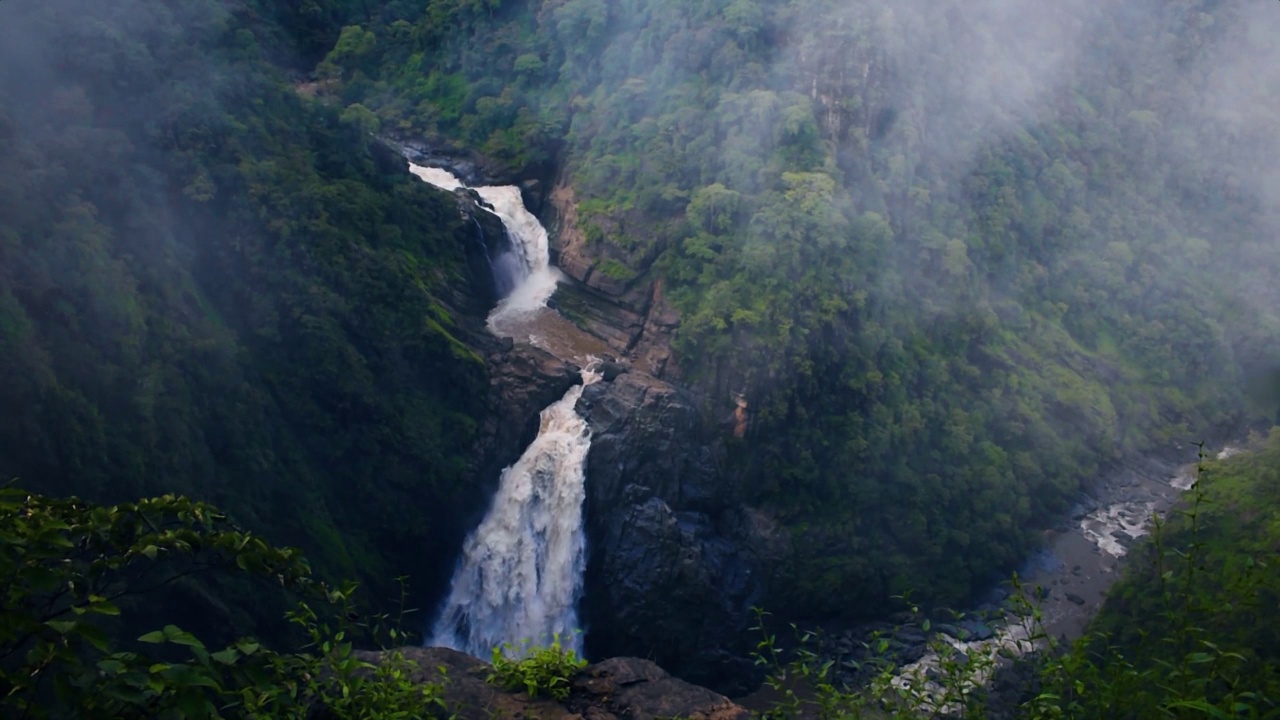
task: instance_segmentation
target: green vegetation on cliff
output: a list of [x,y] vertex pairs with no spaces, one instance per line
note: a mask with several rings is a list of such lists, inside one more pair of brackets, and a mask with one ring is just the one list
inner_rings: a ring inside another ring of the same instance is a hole
[[[306,550],[324,577],[357,578],[378,598],[394,595],[393,577],[412,575],[419,595],[448,572],[446,558],[465,531],[465,509],[484,505],[483,491],[471,484],[469,451],[484,406],[485,368],[465,345],[447,300],[465,301],[465,265],[455,233],[466,232],[453,200],[412,179],[393,155],[370,146],[360,130],[340,122],[337,111],[302,100],[268,58],[294,52],[252,4],[190,1],[171,3],[53,1],[0,4],[0,384],[0,479],[17,477],[44,493],[116,501],[174,491],[217,503],[245,527]],[[253,631],[256,621],[278,626],[281,607],[260,605],[244,588],[211,589],[182,582],[169,586],[167,602],[227,634]],[[424,524],[421,515],[438,506],[454,509]]]
[[[718,413],[739,391],[751,402],[749,437],[728,439],[726,472],[750,504],[783,520],[795,555],[770,585],[770,604],[802,617],[870,616],[907,588],[954,605],[1016,563],[1100,466],[1183,437],[1275,417],[1280,345],[1273,158],[1277,85],[1254,81],[1274,56],[1275,2],[1056,3],[1026,24],[1001,2],[762,0],[433,0],[429,2],[2,2],[0,10],[0,477],[21,476],[43,492],[112,501],[173,490],[216,502],[246,527],[307,550],[323,577],[356,577],[384,597],[394,576],[412,575],[422,597],[447,580],[447,555],[484,499],[470,472],[487,383],[455,312],[468,302],[455,203],[412,179],[371,134],[445,138],[518,167],[556,167],[575,192],[586,257],[612,285],[638,287],[659,278],[682,319],[674,344],[680,371]],[[176,582],[163,600],[214,628],[245,630],[279,615],[239,587]],[[316,82],[296,88],[280,67],[314,69]]]
[[821,0],[438,2],[421,9],[391,5],[349,28],[321,66],[329,102],[371,110],[387,133],[444,137],[522,166],[555,158],[575,191],[586,251],[599,273],[625,284],[666,277],[667,295],[683,315],[674,345],[683,376],[704,391],[716,412],[738,391],[751,401],[752,433],[732,450],[730,472],[743,478],[749,501],[779,515],[794,532],[795,574],[778,580],[779,604],[813,616],[870,614],[907,588],[953,604],[1019,560],[1049,517],[1064,510],[1087,480],[1110,461],[1168,445],[1172,439],[1275,416],[1277,397],[1266,388],[1280,363],[1274,182],[1266,165],[1280,113],[1273,85],[1255,82],[1274,53],[1264,29],[1278,27],[1275,3],[1067,3],[1016,13],[1020,3],[846,3]]

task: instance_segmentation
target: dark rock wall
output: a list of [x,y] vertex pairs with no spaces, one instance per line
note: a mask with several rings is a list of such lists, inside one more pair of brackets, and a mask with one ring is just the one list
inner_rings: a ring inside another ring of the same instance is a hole
[[587,504],[588,564],[583,615],[589,657],[629,654],[650,657],[681,677],[730,694],[747,690],[757,678],[749,656],[753,641],[748,631],[753,619],[752,607],[762,601],[764,566],[781,552],[779,542],[762,519],[741,505],[731,484],[719,471],[714,443],[707,438],[695,399],[673,385],[632,371],[586,388],[578,406],[592,427],[593,439],[587,467]]

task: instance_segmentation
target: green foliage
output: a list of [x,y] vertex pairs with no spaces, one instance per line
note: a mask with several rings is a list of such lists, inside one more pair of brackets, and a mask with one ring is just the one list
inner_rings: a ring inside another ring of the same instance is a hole
[[363,134],[371,136],[376,135],[380,128],[380,122],[377,116],[367,108],[357,103],[347,107],[340,116],[340,121],[354,126],[360,130]]
[[[862,643],[871,658],[854,667],[867,682],[862,687],[848,687],[835,681],[834,660],[823,660],[815,649],[819,636],[812,632],[801,632],[792,624],[796,638],[790,650],[782,650],[777,637],[766,629],[766,613],[757,610],[757,625],[753,629],[762,635],[754,654],[756,665],[766,669],[765,686],[771,689],[775,697],[768,708],[757,715],[763,720],[798,720],[803,717],[821,720],[858,720],[864,718],[899,718],[903,720],[933,720],[944,717],[981,718],[985,716],[985,685],[997,665],[996,653],[974,652],[966,655],[938,634],[933,635],[927,645],[932,664],[903,668],[890,656],[890,639],[879,631]],[[927,633],[930,628],[929,621],[925,620],[918,625]],[[912,607],[912,615],[918,615],[919,607]]]
[[1280,430],[1274,430],[1257,450],[1223,461],[1202,463],[1190,502],[1154,528],[1152,536],[1123,581],[1112,590],[1089,635],[1043,668],[1043,690],[1027,706],[1029,718],[1280,718],[1280,649],[1273,614],[1280,595],[1280,579],[1272,569],[1280,560],[1280,498],[1276,482],[1280,468]]
[[[356,657],[351,639],[381,634],[386,615],[363,627],[353,623],[352,587],[333,588],[313,579],[309,565],[296,549],[271,547],[257,537],[236,528],[213,506],[169,495],[113,506],[97,506],[75,499],[52,499],[11,487],[0,490],[0,575],[9,580],[0,609],[0,707],[7,718],[308,718],[321,706],[336,718],[420,718],[425,710],[442,709],[439,685],[411,683],[404,658],[393,652],[376,665]],[[191,575],[231,573],[262,578],[264,592],[305,597],[288,619],[303,632],[298,652],[279,653],[250,638],[241,638],[216,651],[173,623],[143,634],[133,643],[119,643],[120,630],[141,618],[154,623],[157,615],[142,601],[162,586]],[[384,635],[394,642],[401,634],[393,626]]]
[[510,690],[524,690],[532,699],[544,694],[559,700],[567,698],[570,691],[570,680],[587,665],[586,661],[578,657],[574,650],[563,648],[558,634],[548,647],[525,647],[519,652],[509,645],[493,649],[492,658],[493,671],[487,680]]

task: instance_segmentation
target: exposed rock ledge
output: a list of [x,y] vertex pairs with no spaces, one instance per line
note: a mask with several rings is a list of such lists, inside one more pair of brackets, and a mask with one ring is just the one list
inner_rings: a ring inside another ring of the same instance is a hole
[[[751,714],[722,695],[672,677],[651,661],[633,658],[613,658],[587,667],[572,680],[570,696],[561,702],[543,696],[533,700],[524,692],[507,691],[485,680],[492,669],[489,664],[459,652],[443,648],[406,648],[399,651],[416,666],[409,675],[413,682],[441,683],[447,709],[442,715],[452,714],[460,720],[527,719],[550,720],[657,720],[661,718],[684,718],[690,720],[746,720]],[[362,659],[377,663],[383,658],[383,653],[359,653]]]
[[535,347],[487,337],[483,339],[490,379],[489,400],[490,408],[480,434],[481,440],[477,449],[480,477],[496,482],[500,470],[515,462],[537,435],[540,412],[562,397],[572,386],[581,382],[579,368]]
[[[602,245],[589,243],[579,223],[577,200],[573,189],[563,177],[550,192],[548,213],[552,260],[574,283],[562,285],[554,301],[560,312],[611,346],[615,352],[631,361],[638,370],[662,379],[677,379],[677,369],[672,361],[671,342],[673,333],[679,323],[679,315],[666,299],[662,280],[653,277],[649,269],[656,257],[652,252],[641,258],[631,258],[608,252]],[[622,277],[609,271],[609,267],[623,271]]]

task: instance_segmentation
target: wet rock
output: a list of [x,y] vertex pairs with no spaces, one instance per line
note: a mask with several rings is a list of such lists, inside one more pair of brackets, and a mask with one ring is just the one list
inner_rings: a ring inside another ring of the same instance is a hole
[[970,620],[962,624],[963,629],[969,633],[969,639],[979,641],[984,641],[990,639],[995,635],[994,631],[987,623],[976,620]]
[[460,231],[460,243],[463,247],[472,284],[484,303],[483,310],[484,315],[510,290],[510,280],[495,277],[494,267],[502,255],[512,252],[514,247],[503,223],[486,203],[472,191],[466,192],[459,191],[457,195],[460,211],[469,221]]
[[1085,604],[1085,599],[1075,593],[1067,592],[1065,595],[1066,599],[1076,605],[1080,605],[1081,606]]
[[574,385],[581,381],[579,368],[533,346],[515,344],[509,339],[490,338],[486,340],[490,353],[486,359],[490,378],[488,403],[489,411],[481,430],[478,448],[477,474],[492,492],[501,470],[515,461],[536,436],[541,411],[562,397]]
[[670,348],[673,333],[679,322],[679,315],[666,299],[662,279],[653,279],[650,269],[657,258],[657,244],[635,256],[617,256],[617,249],[606,244],[590,243],[579,220],[575,190],[563,176],[550,192],[546,216],[552,260],[573,282],[563,283],[558,294],[561,308],[588,332],[604,340],[620,354],[628,357],[637,370],[664,379],[674,379],[677,373]]
[[922,630],[912,627],[906,627],[897,632],[896,638],[906,644],[924,644],[927,640],[926,634]]
[[616,362],[610,361],[602,364],[600,370],[603,380],[607,382],[613,382],[620,375],[628,372],[629,368],[623,364]]
[[651,657],[679,676],[730,694],[749,690],[759,674],[750,659],[752,610],[762,597],[763,559],[776,556],[778,532],[764,515],[744,508],[733,494],[733,484],[720,477],[711,443],[705,439],[695,400],[676,387],[634,370],[585,389],[578,406],[594,434],[588,459],[586,516],[589,554],[583,608],[590,656],[637,655]]

